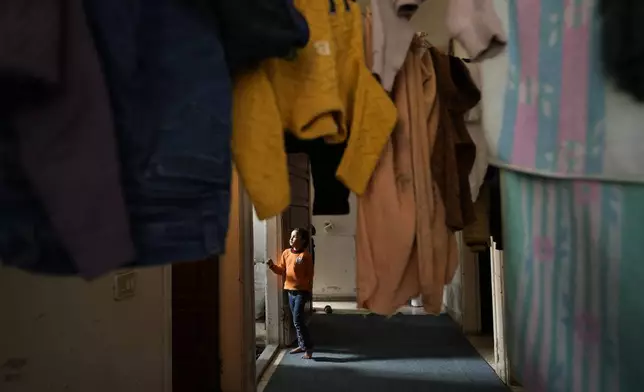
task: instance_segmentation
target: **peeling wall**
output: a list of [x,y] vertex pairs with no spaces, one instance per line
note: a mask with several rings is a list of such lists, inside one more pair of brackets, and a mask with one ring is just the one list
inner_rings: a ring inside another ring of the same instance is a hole
[[0,392],[137,392],[142,391],[169,392],[171,378],[170,337],[170,285],[164,268],[152,268],[137,271],[134,296],[120,301],[114,301],[113,276],[107,276],[90,283],[76,278],[38,277],[7,268],[0,268]]

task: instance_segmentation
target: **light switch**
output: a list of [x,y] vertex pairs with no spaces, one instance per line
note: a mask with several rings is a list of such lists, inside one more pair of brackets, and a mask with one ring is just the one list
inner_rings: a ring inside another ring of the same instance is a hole
[[130,298],[134,296],[136,291],[136,272],[132,271],[124,272],[115,274],[114,283],[114,300],[119,301]]

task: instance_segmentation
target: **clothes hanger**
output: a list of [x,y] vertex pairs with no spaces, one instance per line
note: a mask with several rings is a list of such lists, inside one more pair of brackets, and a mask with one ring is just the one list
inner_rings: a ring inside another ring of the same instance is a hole
[[429,34],[425,32],[416,32],[414,37],[412,41],[412,43],[415,47],[420,48],[427,49],[427,50],[433,47],[433,46],[426,38]]
[[[420,48],[427,49],[434,47],[426,38],[429,34],[425,32],[416,32],[414,39],[412,42],[415,46]],[[453,40],[450,40],[448,47],[448,55],[454,57],[454,53],[453,44]],[[458,58],[462,61],[466,63],[472,63],[471,59],[467,58]]]

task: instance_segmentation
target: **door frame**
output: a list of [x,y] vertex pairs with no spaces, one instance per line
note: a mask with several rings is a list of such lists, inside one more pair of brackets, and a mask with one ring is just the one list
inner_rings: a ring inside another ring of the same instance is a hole
[[[284,282],[282,277],[270,273],[267,278],[266,305],[266,316],[268,344],[272,349],[273,346],[282,347],[291,344],[292,327],[289,321],[288,308],[284,297],[283,286]],[[279,259],[285,247],[285,241],[289,234],[284,231],[285,225],[284,221],[289,218],[291,204],[283,213],[267,220],[267,254],[275,260]],[[310,162],[308,156],[302,153],[288,153],[288,159],[289,180],[291,187],[291,203],[293,203],[294,193],[292,188],[295,184],[291,177],[302,173],[293,173],[293,169],[297,169],[297,156],[306,156],[308,214],[309,225],[312,220],[312,184],[310,172]]]
[[252,204],[235,170],[233,170],[231,185],[231,201],[229,225],[226,241],[226,253],[221,256],[219,263],[220,274],[219,285],[221,382],[221,392],[254,392],[256,388],[256,347],[254,305],[253,223]]
[[505,324],[505,301],[504,278],[504,274],[503,251],[496,249],[496,245],[493,241],[490,250],[490,255],[492,282],[492,288],[494,335],[494,356],[496,364],[495,370],[500,379],[507,385],[511,384],[507,346]]
[[[280,311],[282,306],[281,287],[281,278],[272,273],[267,271],[266,276],[266,283],[264,292],[265,306],[265,320],[266,342],[264,349],[256,361],[255,381],[258,383],[273,359],[278,354],[282,339],[282,315]],[[275,261],[280,255],[281,250],[279,245],[281,240],[280,231],[280,220],[278,216],[265,220],[266,259],[271,259]]]
[[[254,289],[253,236],[253,206],[238,176],[237,171],[233,171],[231,191],[231,201],[230,220],[226,243],[226,253],[220,258],[220,336],[221,392],[254,392],[258,381],[272,359],[279,352],[278,348],[284,345],[284,318],[282,292],[282,278],[271,273],[267,274],[266,291],[266,318],[267,346],[258,362],[256,355],[256,345],[254,307]],[[277,260],[282,253],[282,217],[280,215],[266,220],[267,257]]]
[[463,241],[461,236],[459,243],[459,256],[462,284],[461,282],[462,308],[461,319],[463,332],[467,334],[477,334],[481,332],[481,318],[479,280],[479,267],[477,254],[472,252]]
[[[272,273],[267,274],[266,293],[266,319],[267,345],[281,346],[283,343],[283,326],[284,318],[282,312],[283,301],[282,294],[282,278]],[[282,222],[281,215],[268,219],[266,228],[267,236],[267,256],[275,261],[281,256],[282,248]]]
[[[491,245],[489,249],[491,269],[493,326],[494,332],[494,369],[500,379],[507,385],[511,385],[510,363],[508,357],[505,323],[505,297],[503,251],[496,248],[496,243],[490,238]],[[459,252],[462,257],[461,261],[462,275],[462,285],[461,296],[463,308],[461,326],[464,333],[476,335],[481,332],[481,323],[480,302],[478,257],[463,244]]]

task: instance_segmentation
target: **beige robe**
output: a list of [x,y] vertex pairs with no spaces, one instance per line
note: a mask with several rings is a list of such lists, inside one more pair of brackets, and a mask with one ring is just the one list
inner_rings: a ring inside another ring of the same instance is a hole
[[431,55],[414,42],[397,77],[394,89],[394,100],[399,112],[399,122],[382,155],[366,191],[358,200],[356,246],[358,306],[379,314],[390,315],[420,292],[426,312],[438,314],[441,308],[444,285],[450,282],[458,265],[456,240],[454,235],[445,224],[445,208],[430,170],[430,160],[438,127],[439,111],[436,83]]

